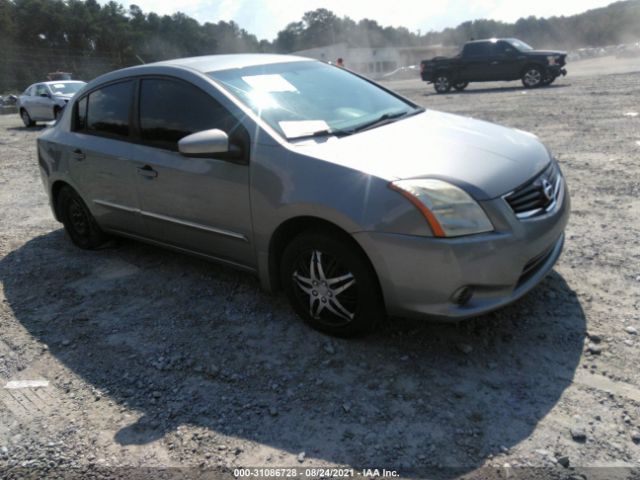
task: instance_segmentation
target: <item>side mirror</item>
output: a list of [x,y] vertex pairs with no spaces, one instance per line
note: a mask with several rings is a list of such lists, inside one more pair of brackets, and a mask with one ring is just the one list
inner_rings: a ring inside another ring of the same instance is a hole
[[217,129],[211,129],[194,133],[183,138],[178,141],[178,149],[181,154],[185,156],[190,156],[199,157],[229,152],[229,139],[227,134],[221,130]]

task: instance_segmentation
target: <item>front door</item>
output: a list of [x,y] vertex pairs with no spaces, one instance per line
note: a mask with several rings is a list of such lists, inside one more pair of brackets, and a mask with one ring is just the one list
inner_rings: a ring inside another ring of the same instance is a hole
[[38,84],[35,88],[35,96],[31,98],[32,106],[29,111],[33,119],[44,120],[51,120],[53,117],[52,113],[53,109],[53,103],[50,97],[50,93],[45,84]]
[[[144,146],[134,151],[138,195],[140,200],[142,214],[149,236],[155,240],[231,262],[251,267],[255,267],[249,192],[248,133],[232,114],[210,95],[191,84],[174,79],[159,77],[141,79],[140,84],[138,120],[140,139]],[[229,134],[230,142],[239,142],[245,150],[245,160],[224,158],[225,154],[209,158],[191,158],[181,155],[177,150],[178,140],[192,133],[217,127]]]
[[504,41],[499,41],[492,45],[489,66],[490,80],[511,80],[519,77],[519,62],[517,52],[513,46]]

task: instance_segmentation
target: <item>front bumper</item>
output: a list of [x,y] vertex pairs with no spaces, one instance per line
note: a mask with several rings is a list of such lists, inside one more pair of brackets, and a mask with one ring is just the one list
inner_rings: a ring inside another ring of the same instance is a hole
[[551,66],[547,66],[547,70],[553,77],[557,77],[561,75],[566,77],[567,71],[567,70],[563,67],[559,65],[549,65]]
[[[355,237],[368,254],[378,275],[388,314],[407,317],[440,317],[451,320],[463,319],[491,311],[517,300],[537,285],[552,268],[560,256],[564,241],[564,232],[570,212],[570,200],[565,184],[562,197],[555,210],[541,216],[519,221],[503,198],[495,199],[482,204],[496,228],[494,232],[449,239],[378,232],[359,232]],[[474,294],[468,302],[461,305],[454,300],[454,294],[464,287],[470,288]]]

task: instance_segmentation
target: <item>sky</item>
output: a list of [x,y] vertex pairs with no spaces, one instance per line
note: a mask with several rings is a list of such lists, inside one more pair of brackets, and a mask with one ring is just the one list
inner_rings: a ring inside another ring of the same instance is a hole
[[384,2],[373,0],[179,0],[117,0],[126,7],[133,2],[148,13],[171,14],[180,11],[203,23],[233,20],[242,28],[262,39],[272,40],[287,24],[300,20],[305,12],[319,8],[326,8],[340,17],[347,16],[357,21],[363,18],[373,19],[383,26],[405,27],[414,32],[437,31],[447,27],[454,27],[465,21],[484,18],[513,22],[519,18],[532,15],[543,17],[577,14],[590,9],[609,5],[613,0],[539,0],[532,1],[514,0],[388,0]]

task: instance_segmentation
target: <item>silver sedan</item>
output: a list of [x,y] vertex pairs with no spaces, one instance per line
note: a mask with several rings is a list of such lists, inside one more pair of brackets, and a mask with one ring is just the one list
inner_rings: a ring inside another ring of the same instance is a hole
[[427,110],[367,79],[338,67],[299,57],[272,55],[221,55],[173,60],[115,71],[93,80],[73,98],[60,121],[37,138],[40,169],[55,217],[63,223],[71,240],[81,248],[97,248],[111,235],[126,236],[224,263],[256,274],[267,291],[284,290],[296,312],[312,326],[329,334],[348,336],[368,331],[388,315],[460,319],[487,312],[516,300],[538,284],[552,268],[561,253],[569,210],[569,196],[560,167],[547,148],[532,134],[468,118]]
[[17,102],[18,112],[25,126],[33,126],[38,121],[49,121],[57,119],[73,95],[83,87],[87,83],[82,81],[51,81],[34,84],[27,88],[19,97]]

